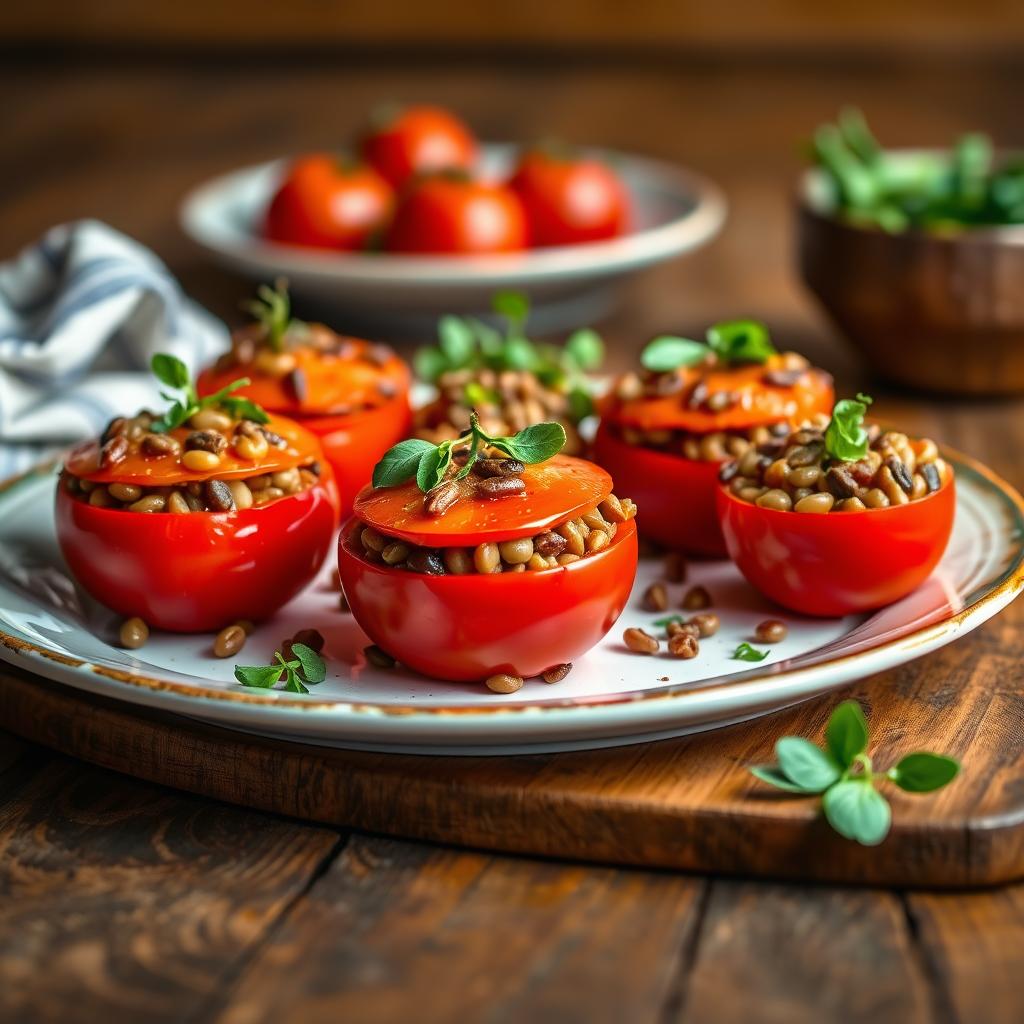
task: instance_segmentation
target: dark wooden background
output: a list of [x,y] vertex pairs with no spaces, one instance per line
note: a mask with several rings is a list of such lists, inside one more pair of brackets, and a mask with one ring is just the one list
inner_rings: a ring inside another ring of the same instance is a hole
[[[130,781],[7,737],[0,747],[0,1019],[30,1021],[485,1021],[727,1021],[1016,1022],[1023,1018],[1024,886],[968,895],[770,884],[498,856],[312,827]],[[175,3],[49,3],[6,5],[1,13],[0,255],[6,257],[55,222],[87,215],[104,219],[156,249],[196,297],[230,318],[244,286],[205,263],[176,229],[176,204],[191,184],[236,165],[345,139],[370,104],[388,98],[441,102],[461,111],[485,138],[526,138],[553,134],[645,152],[690,165],[716,178],[730,194],[731,218],[721,239],[693,258],[659,268],[628,288],[621,311],[604,327],[618,368],[657,330],[696,330],[716,317],[744,314],[768,319],[780,341],[805,349],[849,386],[865,382],[864,368],[828,327],[793,277],[790,194],[804,136],[845,102],[859,103],[889,143],[941,144],[968,127],[988,130],[1003,144],[1024,143],[1021,8],[989,0],[940,12],[927,3],[563,4]],[[942,401],[878,389],[881,415],[915,423],[987,461],[1021,486],[1022,404]],[[974,671],[991,671],[1020,692],[1023,615],[1013,610],[954,649]],[[771,739],[788,724],[778,715],[758,725]]]

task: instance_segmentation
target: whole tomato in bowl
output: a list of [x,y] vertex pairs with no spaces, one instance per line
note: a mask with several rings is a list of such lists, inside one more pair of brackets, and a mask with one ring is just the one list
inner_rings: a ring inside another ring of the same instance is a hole
[[264,233],[269,240],[290,245],[353,251],[367,248],[385,227],[390,218],[394,204],[394,192],[388,182],[371,167],[328,154],[313,154],[294,161],[273,197],[266,213]]
[[522,206],[517,196],[504,185],[474,179],[460,172],[444,172],[416,180],[409,186],[399,203],[387,235],[386,249],[398,253],[470,255],[512,252],[524,249],[528,243],[528,231]]
[[362,138],[361,151],[363,158],[396,189],[403,188],[415,175],[453,169],[469,171],[477,161],[478,145],[473,135],[465,124],[449,111],[433,106],[411,106],[403,109],[386,110],[372,119],[372,124]]
[[624,183],[606,162],[569,151],[537,148],[524,153],[508,186],[520,197],[527,218],[531,246],[555,246],[579,244],[618,237],[628,232],[631,218],[630,199]]

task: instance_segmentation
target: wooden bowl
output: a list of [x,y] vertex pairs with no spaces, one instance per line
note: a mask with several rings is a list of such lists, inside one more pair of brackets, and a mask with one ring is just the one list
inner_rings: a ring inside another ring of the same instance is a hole
[[820,173],[812,169],[803,178],[797,202],[800,272],[841,332],[864,353],[875,372],[896,383],[930,391],[977,395],[1024,394],[1024,227],[970,229],[952,236],[914,231],[896,234],[842,222],[825,210]]

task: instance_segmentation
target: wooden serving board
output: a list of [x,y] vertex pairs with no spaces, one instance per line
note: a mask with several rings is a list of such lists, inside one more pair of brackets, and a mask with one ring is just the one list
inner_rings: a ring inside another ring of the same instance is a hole
[[852,688],[872,723],[871,752],[878,768],[887,767],[905,752],[924,748],[959,756],[965,769],[948,789],[928,796],[907,795],[887,786],[894,813],[893,831],[881,847],[866,849],[837,837],[820,817],[816,800],[782,795],[751,779],[746,766],[771,760],[774,741],[787,733],[819,739],[838,696],[824,698],[742,725],[676,740],[606,750],[511,757],[430,757],[343,751],[254,737],[84,694],[6,666],[0,667],[0,728],[98,765],[205,796],[313,821],[420,839],[555,857],[723,873],[905,886],[980,886],[1024,877],[1024,672],[1017,650],[1024,617],[1024,601],[959,643]]

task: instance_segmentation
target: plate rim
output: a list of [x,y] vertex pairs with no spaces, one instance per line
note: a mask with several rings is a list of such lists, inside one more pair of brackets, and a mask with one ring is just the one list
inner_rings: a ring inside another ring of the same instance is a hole
[[[707,684],[677,683],[642,691],[601,695],[588,699],[572,698],[538,701],[519,700],[483,705],[385,705],[364,701],[300,700],[285,694],[264,695],[232,690],[214,690],[94,664],[85,659],[70,657],[15,636],[0,627],[0,646],[16,654],[35,656],[63,666],[66,671],[80,673],[86,678],[102,677],[150,695],[179,698],[188,706],[195,699],[207,706],[235,705],[245,709],[267,705],[289,717],[313,714],[327,718],[354,716],[415,719],[422,725],[440,720],[493,721],[496,715],[516,718],[573,714],[586,718],[588,712],[606,713],[652,706],[652,702],[713,695],[716,700],[727,699],[734,691],[750,696],[796,683],[828,667],[841,677],[836,686],[851,678],[850,668],[860,662],[882,662],[906,648],[920,648],[922,653],[953,639],[958,633],[983,623],[1012,601],[1024,587],[1024,543],[1014,560],[979,596],[952,615],[866,649],[839,656],[820,663],[784,670],[750,669]],[[981,462],[943,444],[940,452],[957,468],[981,478],[1001,498],[1013,515],[1013,525],[1024,537],[1024,498],[1017,490]],[[0,483],[0,499],[22,483],[53,471],[54,460]],[[811,692],[794,699],[805,699]]]
[[[178,205],[178,224],[189,239],[211,254],[257,269],[274,262],[281,271],[323,280],[428,287],[486,285],[513,277],[525,281],[551,281],[561,278],[619,274],[691,250],[711,240],[720,231],[729,210],[725,192],[705,174],[663,160],[610,149],[584,148],[583,152],[594,153],[627,164],[694,200],[692,209],[661,224],[609,240],[486,256],[413,256],[390,254],[337,253],[284,246],[264,240],[250,232],[238,242],[216,239],[202,224],[202,209],[232,181],[267,172],[290,159],[285,156],[228,170],[192,186]],[[507,148],[512,144],[491,142],[482,144],[489,150]]]

